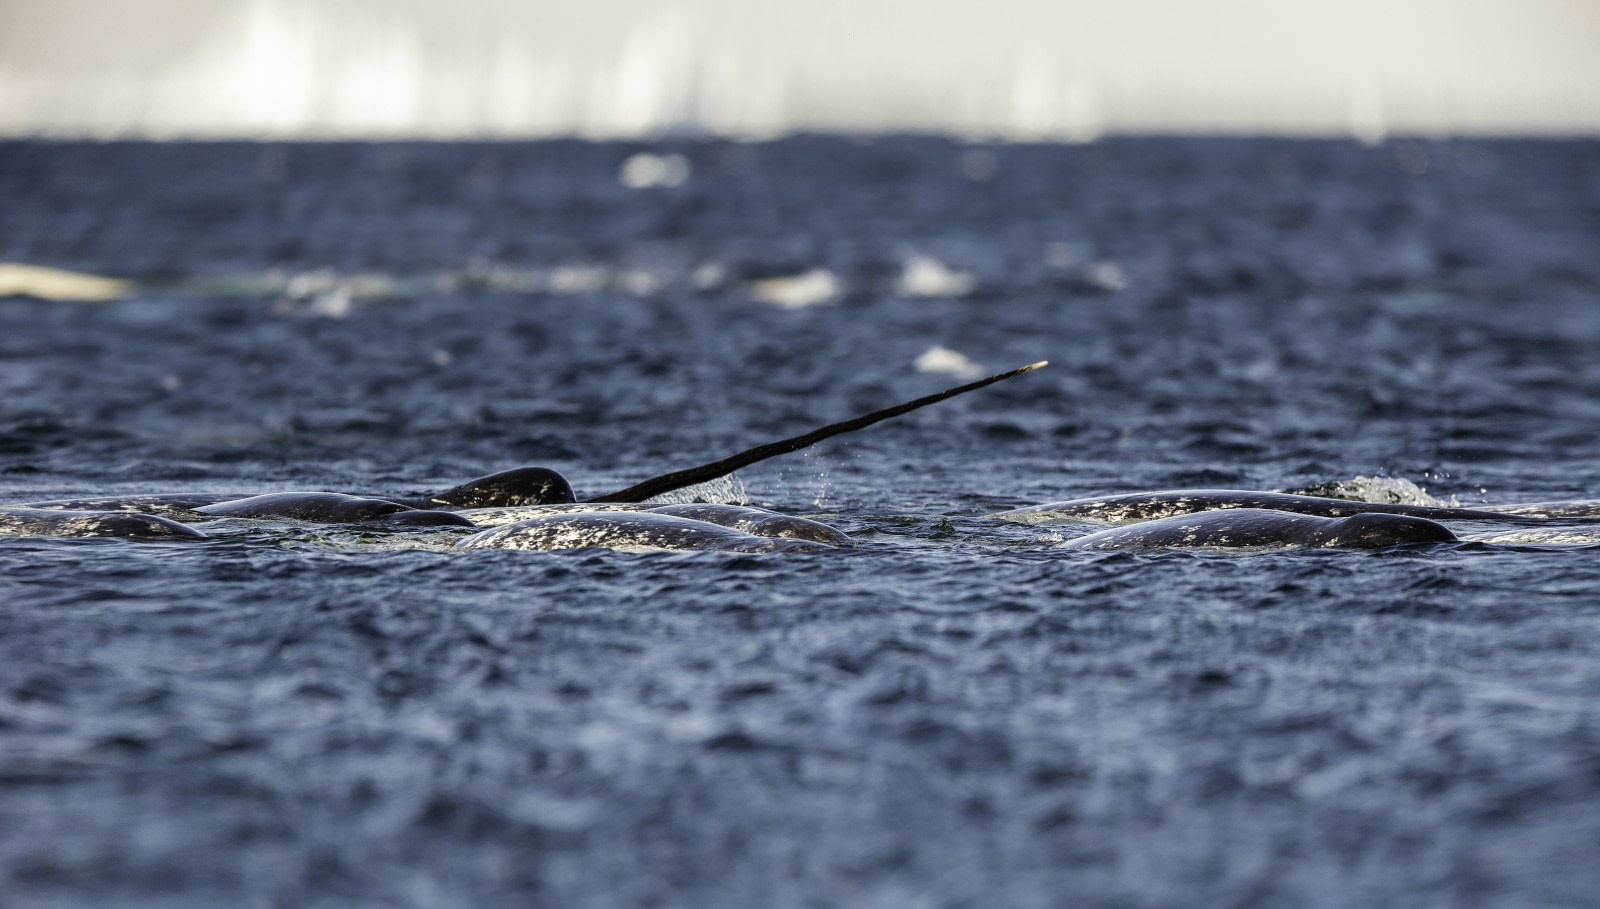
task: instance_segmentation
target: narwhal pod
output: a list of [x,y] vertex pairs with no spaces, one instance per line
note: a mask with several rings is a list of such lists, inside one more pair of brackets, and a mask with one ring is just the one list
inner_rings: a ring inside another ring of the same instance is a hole
[[[839,552],[841,545],[809,539],[757,535],[730,526],[657,511],[606,510],[553,513],[511,523],[469,536],[455,544],[458,550],[511,549],[547,551],[586,548],[692,550],[747,552]],[[826,528],[843,541],[849,541],[843,535]]]
[[1234,508],[1170,517],[1112,528],[1067,541],[1062,548],[1082,550],[1106,550],[1186,548],[1262,549],[1271,548],[1325,548],[1370,549],[1397,545],[1455,542],[1459,540],[1446,526],[1425,518],[1381,513],[1363,513],[1337,519],[1265,509]]
[[0,534],[18,536],[107,537],[133,540],[174,541],[206,539],[206,535],[192,527],[164,517],[136,512],[41,509],[21,507],[0,507]]

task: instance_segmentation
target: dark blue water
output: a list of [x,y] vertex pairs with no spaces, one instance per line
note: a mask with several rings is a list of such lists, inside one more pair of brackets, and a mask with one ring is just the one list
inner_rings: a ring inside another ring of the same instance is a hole
[[[958,383],[914,366],[931,347],[954,349],[991,372],[1048,357],[1052,367],[739,474],[749,501],[834,523],[864,544],[853,556],[445,551],[421,538],[266,526],[191,545],[0,539],[0,892],[14,905],[872,905],[876,906],[1587,905],[1600,880],[1600,550],[1525,541],[1372,552],[1078,554],[1051,548],[1085,527],[1008,525],[981,517],[1000,508],[1103,493],[1191,486],[1284,488],[1367,479],[1467,504],[1600,496],[1600,143],[1575,141],[1346,143],[1169,139],[981,149],[930,139],[797,138],[769,144],[206,145],[0,144],[0,259],[136,279],[128,298],[106,303],[0,299],[0,501],[185,490],[422,492],[520,464],[550,465],[591,494]],[[640,151],[686,156],[693,175],[678,187],[628,188],[618,168]]]

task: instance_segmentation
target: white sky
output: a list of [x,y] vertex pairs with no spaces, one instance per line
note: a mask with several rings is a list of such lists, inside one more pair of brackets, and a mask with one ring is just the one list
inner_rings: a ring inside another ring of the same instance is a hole
[[1259,132],[1379,137],[1388,133],[1600,133],[1600,0],[1119,0],[995,0],[957,3],[938,0],[675,0],[449,0],[0,0],[0,134],[314,136],[643,135],[688,128],[754,138],[800,129],[934,131],[981,137],[1089,139],[1108,132]]

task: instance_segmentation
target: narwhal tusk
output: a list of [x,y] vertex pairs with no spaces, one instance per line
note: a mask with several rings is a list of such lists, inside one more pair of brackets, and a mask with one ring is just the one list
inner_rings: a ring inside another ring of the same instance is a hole
[[759,445],[719,460],[653,477],[622,490],[582,500],[595,503],[613,502],[622,503],[640,502],[661,494],[723,477],[751,464],[806,448],[831,437],[865,428],[874,424],[982,387],[1021,375],[1047,365],[1048,360],[1035,363],[850,419],[821,427],[800,435]]

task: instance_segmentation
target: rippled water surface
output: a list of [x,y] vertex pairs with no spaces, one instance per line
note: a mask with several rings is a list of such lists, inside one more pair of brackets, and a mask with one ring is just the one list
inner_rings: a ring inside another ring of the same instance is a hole
[[0,538],[0,888],[19,905],[885,905],[1585,905],[1600,884],[1600,549],[1533,538],[1376,552],[1069,552],[1052,547],[1088,527],[997,523],[987,512],[1076,496],[1178,487],[1411,489],[1464,504],[1600,497],[1600,145],[1590,142],[1343,143],[1198,140],[1112,141],[1077,147],[964,146],[931,139],[797,138],[769,144],[212,145],[0,143],[0,259],[134,279],[129,296],[106,303],[0,299],[0,501],[168,491],[419,493],[520,464],[553,466],[591,494],[958,383],[957,374],[1051,359],[1049,368],[738,474],[749,502],[833,523],[862,544],[850,555],[446,551],[437,536],[233,522],[200,544]]

